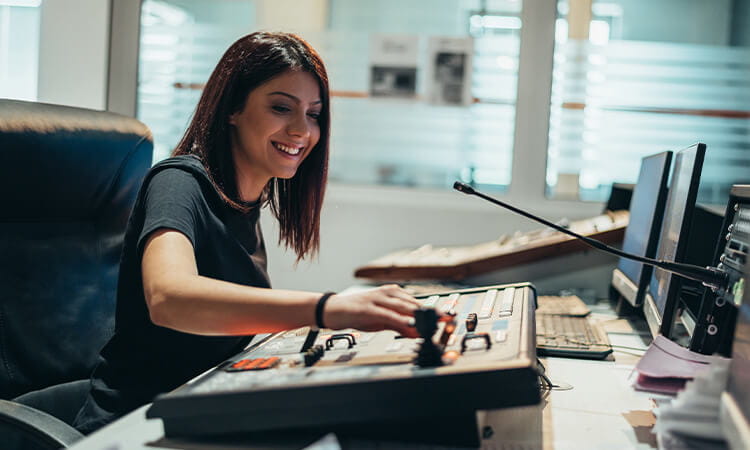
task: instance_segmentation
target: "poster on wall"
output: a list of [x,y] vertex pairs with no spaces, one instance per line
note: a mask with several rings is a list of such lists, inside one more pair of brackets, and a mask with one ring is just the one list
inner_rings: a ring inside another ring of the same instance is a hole
[[371,36],[370,73],[370,95],[374,97],[387,97],[414,98],[416,94],[418,45],[419,41],[417,35],[392,35],[376,34]]
[[441,105],[469,105],[474,101],[471,92],[471,83],[473,48],[473,39],[469,37],[445,37],[433,36],[428,40],[427,57],[427,98],[430,103]]

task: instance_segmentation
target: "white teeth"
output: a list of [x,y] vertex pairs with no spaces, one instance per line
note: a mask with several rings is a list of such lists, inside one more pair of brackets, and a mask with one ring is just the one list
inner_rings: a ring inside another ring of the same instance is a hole
[[296,155],[300,152],[301,148],[289,147],[285,145],[278,143],[273,143],[274,146],[278,149],[282,151],[291,155]]

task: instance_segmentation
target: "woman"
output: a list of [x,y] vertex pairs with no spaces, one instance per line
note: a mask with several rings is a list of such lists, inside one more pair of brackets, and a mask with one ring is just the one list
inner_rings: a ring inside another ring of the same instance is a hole
[[154,166],[146,176],[127,228],[119,276],[115,334],[102,351],[99,363],[93,374],[90,393],[74,424],[86,434],[185,382],[243,349],[254,335],[311,325],[336,329],[352,327],[367,331],[391,329],[409,336],[417,336],[410,324],[417,301],[397,286],[386,286],[361,293],[342,295],[270,289],[263,240],[258,221],[261,206],[267,204],[280,223],[280,240],[296,252],[298,260],[318,251],[320,214],[327,175],[330,114],[328,79],[319,55],[298,36],[282,33],[253,33],[235,42],[222,57],[208,81],[186,133],[171,158]]

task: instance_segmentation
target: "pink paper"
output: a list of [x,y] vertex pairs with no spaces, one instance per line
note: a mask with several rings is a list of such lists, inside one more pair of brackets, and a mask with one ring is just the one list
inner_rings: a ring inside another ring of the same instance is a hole
[[689,350],[659,335],[654,340],[640,360],[635,369],[641,375],[658,378],[675,378],[692,379],[699,371],[707,370],[711,362],[727,359],[722,357],[700,354]]
[[642,375],[638,375],[637,379],[633,385],[635,389],[642,391],[652,392],[673,395],[685,388],[688,379],[683,378],[655,378]]

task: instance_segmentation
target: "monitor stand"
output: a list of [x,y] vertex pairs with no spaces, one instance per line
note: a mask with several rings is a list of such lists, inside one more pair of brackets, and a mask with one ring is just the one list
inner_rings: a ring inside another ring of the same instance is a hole
[[635,302],[638,292],[638,287],[621,271],[617,267],[612,271],[611,288],[613,295],[609,298],[616,299],[616,304],[615,311],[619,317],[630,315],[634,313],[634,309],[639,306]]

